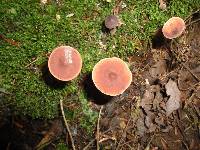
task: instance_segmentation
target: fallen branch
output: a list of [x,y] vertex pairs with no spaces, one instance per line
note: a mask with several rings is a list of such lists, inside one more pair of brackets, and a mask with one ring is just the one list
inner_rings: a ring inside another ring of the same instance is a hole
[[73,150],[76,150],[74,143],[74,141],[72,135],[70,131],[70,129],[68,125],[67,120],[66,120],[63,108],[63,100],[60,100],[60,106],[62,114],[63,119],[66,127],[69,134],[72,146]]

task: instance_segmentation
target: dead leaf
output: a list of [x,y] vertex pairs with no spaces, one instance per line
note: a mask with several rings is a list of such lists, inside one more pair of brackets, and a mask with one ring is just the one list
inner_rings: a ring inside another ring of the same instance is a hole
[[150,68],[149,72],[152,77],[157,78],[160,76],[164,75],[166,73],[167,67],[166,60],[161,60],[159,61],[154,65]]
[[46,145],[47,145],[52,141],[61,135],[63,130],[62,122],[59,120],[55,120],[52,125],[48,132],[46,133],[39,143],[38,145],[37,143],[36,149],[41,149]]
[[154,93],[149,89],[148,88],[145,92],[140,104],[140,106],[144,108],[146,104],[147,105],[152,104],[152,102],[154,98]]
[[145,125],[147,126],[150,133],[155,131],[156,130],[156,126],[153,122],[153,120],[151,116],[149,117],[150,116],[146,116],[145,119]]
[[167,102],[166,105],[166,115],[169,116],[173,111],[177,110],[180,106],[180,98],[181,94],[179,89],[178,88],[177,83],[170,79],[166,85],[165,86],[167,95],[171,96],[170,97]]
[[143,136],[147,129],[144,124],[144,122],[143,118],[139,118],[136,123],[137,129],[138,134],[137,132],[137,134],[141,136]]

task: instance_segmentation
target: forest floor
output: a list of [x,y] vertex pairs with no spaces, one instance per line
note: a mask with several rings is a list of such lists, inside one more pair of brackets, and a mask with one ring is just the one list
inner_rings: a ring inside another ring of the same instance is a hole
[[[0,42],[1,46],[0,57],[1,66],[0,75],[0,149],[18,149],[22,150],[41,149],[70,149],[74,147],[79,150],[101,149],[126,150],[133,149],[144,150],[200,150],[200,27],[200,13],[198,0],[186,6],[180,0],[167,2],[167,10],[160,10],[158,2],[147,2],[142,0],[132,2],[128,1],[103,2],[89,1],[80,4],[75,2],[49,1],[45,4],[31,3],[22,1],[19,5],[15,1],[9,2],[5,1],[0,7],[5,14],[1,14],[1,26]],[[133,75],[133,81],[131,85],[122,95],[114,97],[105,96],[96,89],[91,79],[91,71],[94,64],[102,58],[116,56],[124,59],[129,65]],[[76,80],[66,84],[55,81],[50,77],[46,66],[46,62],[50,52],[55,47],[63,44],[68,44],[78,48],[84,59],[84,68],[80,76]],[[175,15],[183,17],[187,26],[185,31],[181,37],[171,40],[165,39],[160,29],[169,16]],[[102,21],[110,12],[118,14],[125,24],[118,28],[114,36],[102,31]],[[135,17],[135,20],[130,20],[130,17]],[[21,8],[30,3],[32,5]],[[68,121],[64,122],[64,116]],[[65,126],[69,126],[69,131]],[[97,16],[102,13],[101,17]]]

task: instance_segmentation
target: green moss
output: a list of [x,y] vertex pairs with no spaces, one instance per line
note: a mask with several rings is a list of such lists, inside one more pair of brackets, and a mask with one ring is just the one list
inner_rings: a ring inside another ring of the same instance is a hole
[[65,142],[61,142],[56,145],[56,150],[68,150],[70,149],[66,146],[67,145],[63,143]]
[[[111,14],[114,5],[114,1],[107,3],[104,1],[93,0],[77,1],[73,0],[64,2],[60,5],[50,1],[47,5],[41,5],[38,0],[3,0],[0,6],[0,32],[6,37],[14,40],[20,43],[19,47],[14,46],[2,40],[0,42],[0,87],[13,94],[10,99],[15,105],[16,112],[28,115],[37,118],[52,118],[58,115],[59,105],[59,99],[64,99],[67,94],[77,94],[82,110],[78,112],[84,114],[81,120],[83,127],[91,127],[96,120],[97,114],[90,109],[83,89],[78,86],[83,74],[91,72],[94,65],[102,58],[116,56],[126,59],[137,51],[145,50],[144,46],[157,28],[161,27],[166,20],[175,15],[185,18],[193,11],[200,7],[200,0],[194,0],[190,1],[186,0],[171,0],[166,11],[160,10],[158,6],[158,2],[154,0],[126,0],[126,7],[119,15],[125,24],[119,28],[114,36],[101,37],[102,33],[102,23],[106,16]],[[69,45],[78,49],[83,57],[83,67],[81,75],[75,80],[71,82],[63,89],[53,89],[46,85],[42,77],[41,65],[47,61],[47,54],[59,45]],[[106,50],[100,49],[99,40],[106,40]],[[32,58],[38,59],[27,67],[33,59]],[[56,20],[56,14],[60,16],[60,20]],[[67,17],[68,14],[74,14],[73,16]]]
[[91,134],[92,132],[93,127],[96,125],[96,121],[98,116],[98,113],[93,111],[92,110],[89,106],[88,103],[87,99],[85,98],[86,96],[82,93],[84,92],[80,92],[79,96],[82,107],[82,110],[81,110],[84,117],[82,118],[80,118],[80,123],[81,123],[80,125],[87,130],[87,133]]

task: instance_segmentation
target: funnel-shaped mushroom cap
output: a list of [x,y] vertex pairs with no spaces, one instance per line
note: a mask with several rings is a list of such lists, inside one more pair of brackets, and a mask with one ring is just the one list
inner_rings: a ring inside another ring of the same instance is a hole
[[48,61],[48,65],[50,73],[56,78],[62,81],[68,81],[73,79],[76,77],[77,77],[81,70],[82,66],[82,61],[81,56],[77,50],[69,46],[62,46],[55,48],[51,54]]
[[166,38],[171,39],[175,38],[181,35],[182,33],[185,29],[186,28],[184,20],[178,17],[173,17],[169,19],[164,25],[162,29],[163,34]]
[[96,87],[103,93],[107,95],[114,96],[120,95],[121,94],[128,88],[131,83],[132,79],[132,74],[127,65],[124,61],[119,58],[114,57],[112,58],[106,58],[99,61],[94,67],[92,73],[92,79]]

